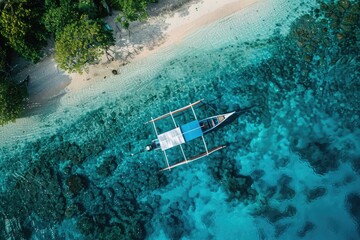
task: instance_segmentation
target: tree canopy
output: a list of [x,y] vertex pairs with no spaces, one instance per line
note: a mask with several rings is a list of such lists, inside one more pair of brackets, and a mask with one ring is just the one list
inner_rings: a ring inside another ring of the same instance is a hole
[[123,27],[127,29],[129,27],[129,23],[133,21],[137,21],[137,20],[141,21],[146,19],[148,15],[147,14],[147,7],[149,2],[156,2],[156,0],[117,0],[118,4],[120,5],[121,11],[121,12],[117,18],[117,21],[121,23]]
[[10,121],[14,121],[19,115],[22,109],[22,106],[23,100],[26,95],[26,87],[23,85],[17,85],[9,81],[2,79],[4,80],[0,80],[0,125],[4,125],[6,123]]
[[99,3],[102,1],[96,0],[79,0],[78,5],[78,9],[81,15],[87,15],[90,19],[94,19],[98,18],[102,16],[102,5]]
[[98,21],[82,18],[81,20],[70,24],[65,27],[60,36],[56,38],[55,48],[56,52],[55,59],[63,69],[70,71],[76,71],[81,72],[87,64],[90,64],[96,62],[104,51],[110,46],[114,44],[114,39],[111,31],[107,30],[104,23],[98,19]]
[[73,4],[73,1],[69,0],[61,0],[58,5],[57,1],[51,0],[51,1],[47,0],[46,3],[47,5],[46,10],[43,17],[43,21],[46,28],[49,32],[53,33],[58,34],[64,29],[66,25],[76,21],[79,17],[79,13],[77,12],[76,5]]
[[39,20],[42,9],[41,5],[37,4],[37,1],[30,2],[29,0],[20,0],[18,1],[7,1],[4,5],[0,17],[0,33],[7,41],[7,45],[8,45],[25,58],[37,62],[40,58],[40,48],[46,44],[47,35]]
[[0,38],[0,126],[10,121],[14,121],[19,115],[22,109],[22,105],[24,97],[26,97],[27,93],[26,87],[24,84],[20,85],[17,85],[12,82],[8,80],[8,75],[6,64],[7,54],[6,50],[3,46],[3,39]]

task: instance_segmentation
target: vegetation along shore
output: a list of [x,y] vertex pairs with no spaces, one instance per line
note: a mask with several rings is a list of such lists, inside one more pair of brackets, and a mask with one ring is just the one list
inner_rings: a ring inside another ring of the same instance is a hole
[[116,26],[122,30],[129,30],[130,22],[147,20],[148,15],[147,10],[150,4],[156,4],[156,0],[53,0],[6,0],[0,2],[0,121],[0,125],[13,121],[21,114],[28,95],[27,86],[32,76],[27,76],[21,80],[13,78],[17,70],[14,66],[17,59],[24,59],[28,62],[37,63],[44,60],[48,49],[54,46],[56,66],[70,73],[74,72],[81,73],[90,65],[97,63],[105,53],[109,61],[114,59],[114,53],[111,53],[110,46],[115,44],[113,29],[104,21],[105,17],[113,15],[112,21],[116,21]]

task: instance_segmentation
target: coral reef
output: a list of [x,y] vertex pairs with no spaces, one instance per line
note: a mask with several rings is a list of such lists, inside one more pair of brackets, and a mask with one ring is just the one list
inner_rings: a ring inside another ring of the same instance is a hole
[[[252,75],[264,80],[267,84],[263,112],[268,112],[264,109],[281,109],[287,101],[288,93],[294,90],[305,98],[305,92],[311,93],[313,105],[320,107],[313,114],[318,115],[318,119],[312,118],[313,126],[323,114],[336,118],[346,127],[352,130],[359,126],[359,118],[355,115],[360,115],[360,100],[359,96],[360,90],[358,79],[360,75],[358,68],[359,59],[357,54],[360,50],[357,38],[360,31],[360,6],[358,2],[344,1],[333,2],[328,3],[322,3],[310,13],[301,17],[293,23],[289,35],[284,38],[279,38],[277,34],[273,39],[274,49],[273,55],[269,61],[262,61],[259,70],[255,70]],[[293,143],[292,150],[300,154],[301,158],[310,163],[316,173],[323,174],[337,169],[340,163],[341,154],[339,150],[331,144],[331,136],[320,136],[309,141],[296,136],[302,136],[294,131],[292,139],[288,139]],[[308,145],[296,146],[298,141],[306,141]],[[277,112],[270,112],[269,120],[273,122],[273,115]],[[310,124],[306,123],[307,127],[312,128]],[[350,72],[345,77],[344,72]],[[296,129],[289,129],[290,132]],[[351,103],[347,99],[352,99]],[[280,166],[285,166],[281,162]]]
[[290,224],[276,224],[275,227],[275,237],[278,238],[292,225]]
[[339,167],[339,151],[335,149],[332,149],[329,143],[314,142],[310,142],[303,148],[298,148],[294,147],[295,151],[299,152],[302,158],[307,160],[311,165],[316,173],[320,174],[324,174],[330,171],[335,170]]
[[360,194],[356,193],[351,193],[347,195],[345,206],[350,214],[354,219],[356,223],[358,231],[359,237],[360,235]]
[[314,229],[315,225],[312,222],[308,221],[307,221],[301,230],[298,231],[298,236],[302,238],[306,236],[307,233],[313,229]]
[[70,217],[78,216],[83,213],[85,209],[84,208],[81,203],[75,203],[67,205],[67,206],[65,210],[64,216],[67,218],[72,218]]
[[305,192],[306,198],[307,196],[307,201],[310,202],[311,202],[325,195],[326,193],[326,189],[323,187],[317,187],[313,189],[311,189]]
[[[19,239],[30,238],[33,231],[33,224],[37,224],[40,226],[52,225],[61,222],[64,217],[67,202],[63,192],[61,181],[61,174],[47,161],[39,160],[32,163],[28,169],[23,174],[14,174],[13,178],[9,179],[9,185],[13,188],[0,196],[0,213],[1,211],[0,223],[3,222],[3,226],[7,226],[0,233],[1,239],[6,239],[10,238]],[[38,217],[35,218],[31,217],[34,215]]]
[[281,211],[278,209],[270,206],[266,204],[260,208],[255,210],[252,214],[256,216],[261,216],[267,219],[272,223],[275,223],[281,219],[290,217],[294,216],[297,212],[296,208],[293,206],[292,205],[288,205],[284,211]]
[[279,187],[280,186],[279,192],[279,196],[277,198],[280,200],[285,200],[292,199],[295,195],[295,191],[291,188],[289,186],[292,179],[292,178],[284,174],[279,178],[278,183]]
[[11,218],[13,217],[20,218],[23,222],[26,217],[32,213],[36,214],[44,221],[59,221],[63,218],[66,204],[66,201],[62,190],[60,173],[55,170],[51,164],[45,161],[38,161],[33,163],[29,169],[22,175],[14,176],[14,188],[5,195],[0,197],[3,199],[0,202],[2,211],[0,212],[6,213],[7,218]]
[[166,234],[169,239],[182,239],[182,238],[187,236],[190,231],[191,233],[191,221],[187,218],[186,213],[181,210],[185,208],[184,207],[183,204],[174,202],[170,205],[167,210],[163,215],[160,221],[163,226],[164,226],[164,230]]
[[76,195],[80,193],[81,191],[86,189],[88,185],[88,182],[85,176],[74,174],[75,175],[71,175],[66,181],[66,184],[68,188],[69,191],[74,195]]
[[221,184],[228,196],[228,201],[238,200],[246,204],[256,201],[257,192],[252,187],[253,181],[250,176],[245,176],[240,174],[234,162],[226,158],[222,158],[215,161],[210,161],[209,168],[211,174],[217,182]]
[[[117,130],[116,123],[117,113],[113,112],[109,114],[105,113],[103,108],[85,116],[80,122],[69,127],[60,134],[55,134],[47,138],[43,138],[26,146],[26,150],[30,167],[22,174],[9,180],[8,186],[14,186],[4,194],[0,196],[0,211],[6,214],[6,219],[1,217],[0,221],[4,222],[8,219],[16,219],[21,228],[10,227],[7,232],[0,231],[3,236],[25,236],[30,228],[28,216],[34,214],[40,219],[35,222],[45,222],[50,225],[68,218],[76,219],[78,231],[90,239],[117,239],[120,235],[127,239],[143,239],[146,234],[146,228],[149,224],[154,208],[158,207],[158,200],[151,202],[151,206],[146,203],[140,203],[138,199],[141,195],[167,184],[166,176],[162,174],[157,174],[158,167],[153,161],[146,164],[140,164],[135,161],[130,163],[118,173],[121,177],[109,187],[98,187],[104,184],[104,177],[112,177],[121,160],[122,154],[116,154],[120,157],[103,153],[105,144],[113,141]],[[102,159],[99,165],[94,167],[94,171],[84,171],[94,158]],[[92,124],[97,124],[97,131],[89,132],[88,130]],[[108,132],[93,138],[91,134],[95,135],[99,132]],[[102,179],[90,174],[96,172]],[[78,137],[76,142],[73,137],[74,132]],[[124,145],[124,151],[128,146]],[[12,162],[18,162],[17,158]]]
[[109,156],[105,158],[100,165],[100,166],[97,167],[96,172],[101,176],[110,176],[117,167],[116,157],[114,156]]

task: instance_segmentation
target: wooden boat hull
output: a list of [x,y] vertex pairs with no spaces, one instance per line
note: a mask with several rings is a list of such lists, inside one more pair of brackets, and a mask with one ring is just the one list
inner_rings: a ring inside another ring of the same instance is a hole
[[235,110],[234,112],[227,113],[214,116],[204,119],[203,119],[199,121],[201,127],[202,127],[203,132],[204,136],[205,134],[210,132],[217,128],[221,125],[234,114],[235,114]]

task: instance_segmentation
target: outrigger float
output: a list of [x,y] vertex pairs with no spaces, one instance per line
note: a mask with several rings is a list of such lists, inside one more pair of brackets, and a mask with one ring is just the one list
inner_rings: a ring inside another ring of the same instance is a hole
[[[176,167],[198,160],[209,155],[226,147],[227,146],[223,145],[210,149],[208,149],[206,142],[203,135],[207,134],[219,126],[223,123],[231,116],[235,113],[235,111],[229,113],[218,115],[213,116],[200,120],[198,120],[197,116],[193,107],[201,103],[204,100],[202,99],[186,106],[158,117],[147,122],[145,123],[152,123],[156,134],[157,138],[152,141],[152,143],[146,146],[145,151],[160,150],[164,153],[165,158],[167,166],[159,171],[169,170]],[[204,145],[205,151],[193,157],[188,158],[185,154],[182,144],[187,143],[192,140],[201,137]],[[176,164],[170,165],[168,157],[165,150],[178,146],[179,146],[181,150],[184,159]],[[195,120],[180,126],[179,127],[174,118],[174,115],[189,109],[191,109]],[[155,122],[162,119],[166,118],[170,116],[174,124],[175,128],[169,131],[159,134],[157,130]]]

